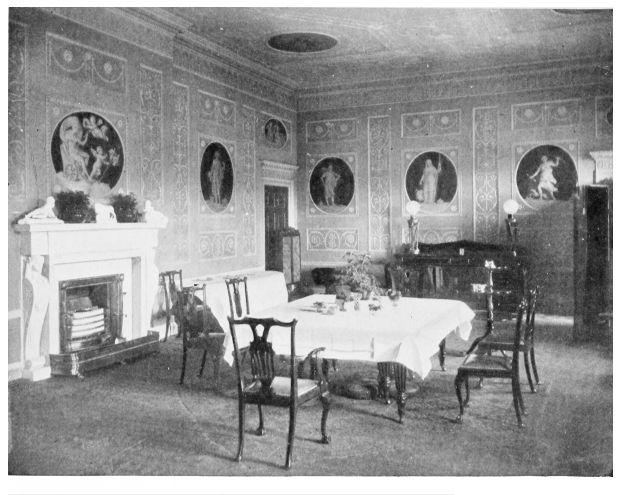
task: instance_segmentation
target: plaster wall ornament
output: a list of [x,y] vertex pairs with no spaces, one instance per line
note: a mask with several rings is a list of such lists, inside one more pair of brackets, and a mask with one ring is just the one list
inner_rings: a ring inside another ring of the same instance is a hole
[[24,289],[32,292],[32,304],[26,328],[24,355],[25,366],[22,377],[35,381],[50,378],[50,368],[45,366],[45,356],[41,355],[41,336],[45,318],[48,309],[50,292],[48,279],[42,273],[45,257],[41,255],[26,257],[24,279],[26,283]]
[[63,221],[57,218],[54,212],[55,200],[52,196],[48,196],[44,205],[35,209],[30,212],[23,218],[18,221],[18,224],[52,223],[63,223]]
[[144,218],[146,223],[155,225],[164,228],[166,227],[168,222],[168,218],[162,213],[155,210],[150,200],[146,200],[144,210]]

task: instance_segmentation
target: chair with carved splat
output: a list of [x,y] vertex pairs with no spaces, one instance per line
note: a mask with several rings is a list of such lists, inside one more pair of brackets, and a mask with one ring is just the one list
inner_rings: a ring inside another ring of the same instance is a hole
[[[166,319],[165,334],[163,341],[167,340],[173,318],[179,325],[179,317],[178,308],[179,294],[183,287],[182,270],[171,270],[162,272],[159,274],[160,284],[163,289]],[[180,332],[177,336],[180,336]]]
[[[285,467],[289,469],[291,464],[298,406],[316,398],[322,402],[321,433],[321,443],[326,444],[330,442],[326,429],[330,400],[328,385],[322,371],[325,365],[317,367],[318,380],[298,378],[299,369],[295,349],[295,330],[297,321],[284,322],[269,318],[255,318],[249,317],[235,319],[228,317],[234,347],[235,365],[237,373],[239,418],[238,433],[238,448],[236,460],[241,462],[244,448],[245,413],[245,404],[258,404],[259,424],[256,434],[260,436],[265,434],[262,406],[289,407],[289,424]],[[269,332],[285,332],[287,328],[290,334],[290,360],[287,374],[282,376],[276,375],[275,353],[269,340]],[[250,359],[250,376],[243,377],[240,343],[249,343],[248,352]],[[304,362],[316,360],[323,348],[317,348],[310,352]]]
[[179,324],[183,342],[183,355],[180,382],[181,386],[184,382],[187,360],[187,354],[190,349],[199,349],[203,351],[201,364],[198,376],[202,376],[208,354],[212,355],[215,385],[219,386],[219,362],[223,354],[223,346],[225,334],[222,328],[207,304],[206,283],[201,286],[196,285],[189,287],[184,287],[180,294],[179,305],[180,320]]
[[[463,419],[464,409],[469,403],[470,394],[469,377],[486,378],[505,378],[511,380],[512,388],[513,403],[519,426],[523,426],[522,417],[526,412],[521,391],[519,369],[520,346],[523,338],[523,317],[525,313],[528,320],[532,311],[531,298],[524,298],[518,307],[510,355],[505,354],[497,355],[485,352],[478,352],[478,347],[469,355],[458,369],[454,384],[459,405],[459,414],[456,421],[461,423]],[[464,382],[466,390],[466,397],[463,401],[461,388]]]
[[[226,284],[230,310],[230,316],[233,318],[238,318],[250,314],[250,308],[247,281],[247,276],[242,277],[234,277],[225,279]],[[242,295],[242,290],[243,292],[243,298]]]

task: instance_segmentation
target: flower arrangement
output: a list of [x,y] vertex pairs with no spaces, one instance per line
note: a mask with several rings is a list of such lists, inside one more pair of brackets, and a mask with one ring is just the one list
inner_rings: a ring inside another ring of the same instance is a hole
[[94,223],[96,216],[90,200],[84,191],[62,191],[54,194],[55,203],[55,207],[57,211],[57,217],[67,223]]
[[347,251],[344,256],[346,262],[345,266],[339,269],[336,278],[338,283],[342,285],[349,285],[353,291],[362,292],[362,298],[367,299],[371,294],[377,290],[378,285],[375,276],[370,273],[371,258],[369,254]]
[[137,199],[135,197],[133,193],[125,194],[118,193],[110,197],[110,203],[114,210],[118,223],[135,223],[141,221],[141,214],[138,209]]

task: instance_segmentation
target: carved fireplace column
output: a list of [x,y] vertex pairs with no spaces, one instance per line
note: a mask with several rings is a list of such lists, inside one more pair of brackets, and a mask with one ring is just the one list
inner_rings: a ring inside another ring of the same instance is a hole
[[50,366],[45,364],[46,359],[41,350],[41,337],[45,319],[48,310],[50,291],[48,278],[42,274],[45,261],[45,257],[41,255],[32,255],[24,258],[24,299],[32,302],[29,307],[24,307],[25,314],[29,314],[25,332],[23,377],[33,381],[45,379],[50,377]]

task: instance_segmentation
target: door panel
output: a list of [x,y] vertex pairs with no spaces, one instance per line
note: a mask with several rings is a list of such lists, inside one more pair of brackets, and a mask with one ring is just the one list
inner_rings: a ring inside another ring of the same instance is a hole
[[288,227],[288,188],[283,186],[277,186],[265,185],[265,254],[266,258],[265,263],[266,269],[273,269],[273,261],[275,258],[275,233],[280,230]]

